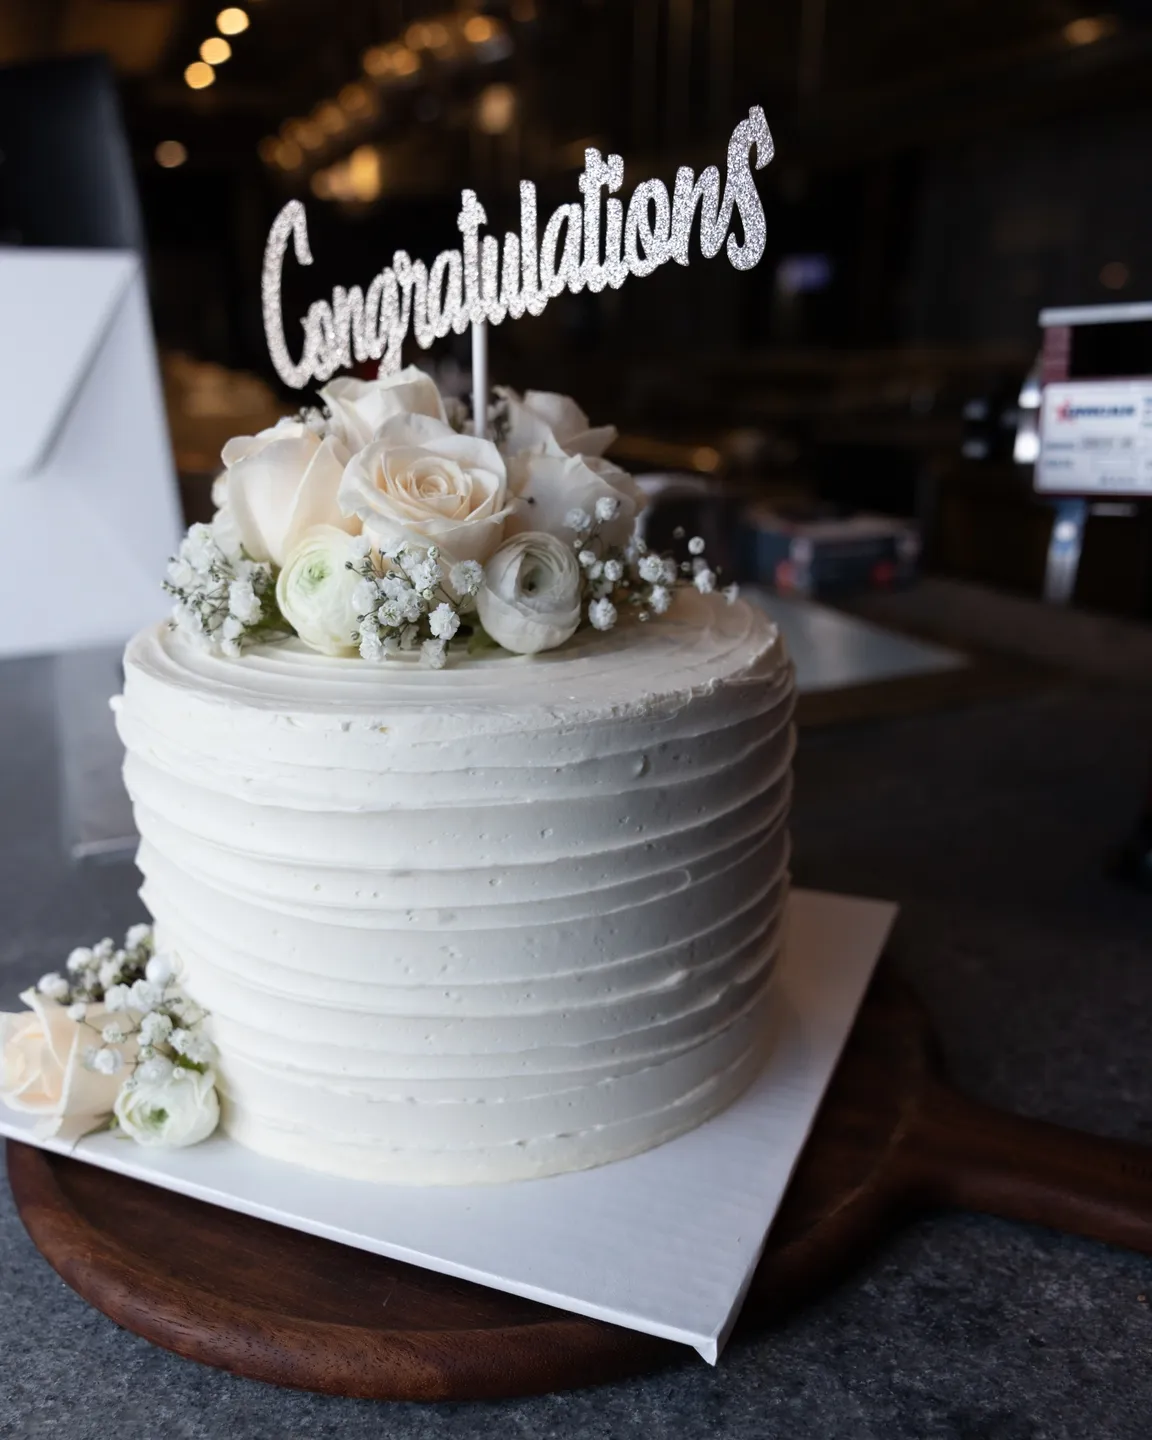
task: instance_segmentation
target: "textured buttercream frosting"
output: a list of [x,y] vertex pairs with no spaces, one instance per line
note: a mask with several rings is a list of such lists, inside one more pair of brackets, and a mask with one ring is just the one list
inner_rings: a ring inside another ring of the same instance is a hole
[[750,605],[685,594],[660,622],[587,635],[544,655],[456,660],[439,672],[401,656],[377,665],[312,653],[295,640],[251,649],[235,660],[203,652],[161,625],[130,642],[117,714],[141,842],[142,895],[156,922],[158,943],[178,957],[186,990],[210,1012],[227,1131],[249,1148],[333,1173],[411,1184],[500,1182],[598,1165],[653,1146],[700,1123],[735,1099],[764,1062],[786,895],[793,689],[791,668],[776,628]]

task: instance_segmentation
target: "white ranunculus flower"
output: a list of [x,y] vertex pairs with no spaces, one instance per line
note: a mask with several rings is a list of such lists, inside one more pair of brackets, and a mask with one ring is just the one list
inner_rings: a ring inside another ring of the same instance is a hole
[[[0,1100],[11,1109],[37,1116],[36,1131],[39,1138],[57,1137],[71,1142],[108,1122],[125,1073],[105,1075],[84,1065],[85,1052],[98,1047],[108,1012],[102,1004],[88,1005],[83,1022],[70,1017],[68,1008],[29,989],[19,997],[30,1009],[24,1013],[0,1014]],[[137,1042],[131,1037],[119,1050],[125,1062],[133,1059]]]
[[508,521],[507,532],[510,536],[524,531],[544,531],[567,538],[574,538],[567,522],[574,509],[593,516],[599,499],[611,498],[619,502],[614,519],[598,525],[598,533],[607,546],[626,546],[644,501],[630,474],[608,461],[591,457],[558,455],[544,452],[525,452],[512,458],[509,464],[510,483],[517,500],[516,512]]
[[226,444],[221,455],[227,469],[225,518],[221,522],[224,539],[235,533],[252,559],[280,564],[307,529],[320,525],[331,525],[355,534],[359,529],[358,521],[342,513],[336,499],[349,452],[335,436],[322,437],[299,420],[285,419],[255,436],[236,437]]
[[370,381],[341,377],[331,381],[318,392],[329,408],[328,430],[344,443],[350,453],[359,451],[370,442],[383,424],[397,416],[416,414],[428,416],[446,422],[447,416],[443,400],[433,379],[416,366],[409,366],[396,373]]
[[213,1072],[202,1073],[180,1066],[150,1078],[141,1077],[123,1087],[115,1102],[114,1113],[123,1132],[138,1143],[150,1147],[178,1148],[193,1145],[207,1138],[215,1130],[219,1120],[219,1104]]
[[303,641],[311,648],[330,655],[353,654],[357,648],[353,637],[359,628],[356,598],[362,577],[346,563],[358,559],[360,553],[350,535],[334,526],[319,525],[306,532],[288,555],[277,581],[276,596],[282,614]]
[[417,549],[439,545],[447,565],[466,560],[484,561],[500,543],[509,512],[505,463],[495,445],[485,439],[456,433],[444,422],[414,413],[387,421],[370,444],[353,457],[345,470],[339,493],[342,510],[362,521],[364,532],[382,552],[392,553],[404,542]]
[[599,457],[618,436],[615,426],[590,427],[588,415],[571,398],[557,393],[528,390],[522,397],[509,388],[497,387],[496,392],[507,406],[508,430],[502,446],[506,454],[513,455],[532,450],[556,454],[581,455]]
[[531,654],[557,647],[570,638],[579,625],[581,613],[581,570],[570,546],[550,533],[525,532],[504,543],[485,565],[484,580],[475,600],[486,632],[504,648],[516,653]]

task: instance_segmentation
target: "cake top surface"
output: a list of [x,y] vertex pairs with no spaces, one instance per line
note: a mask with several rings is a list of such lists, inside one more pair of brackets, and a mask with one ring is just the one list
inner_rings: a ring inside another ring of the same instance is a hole
[[563,648],[530,657],[496,653],[460,659],[445,670],[432,670],[420,664],[418,654],[399,654],[371,667],[353,657],[322,655],[295,639],[251,647],[236,659],[202,648],[162,624],[144,630],[131,641],[126,654],[126,693],[164,691],[183,708],[267,712],[282,716],[328,716],[406,720],[439,728],[453,716],[464,718],[470,728],[514,729],[517,716],[538,725],[549,718],[564,725],[680,704],[693,693],[709,694],[721,686],[784,678],[790,669],[786,649],[776,626],[760,610],[742,601],[730,605],[717,595],[683,594],[659,624],[628,623],[608,635],[582,632]]

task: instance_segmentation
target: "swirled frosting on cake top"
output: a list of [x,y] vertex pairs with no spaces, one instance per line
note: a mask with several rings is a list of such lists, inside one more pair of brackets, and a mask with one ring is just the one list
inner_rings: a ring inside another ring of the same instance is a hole
[[142,632],[129,644],[117,716],[141,841],[142,894],[192,996],[211,1013],[227,1131],[250,1148],[334,1173],[405,1183],[471,1183],[532,1177],[604,1163],[664,1141],[722,1110],[751,1080],[764,1060],[787,880],[793,675],[778,632],[757,609],[686,594],[658,625],[631,624],[535,657],[485,656],[432,671],[401,655],[377,665],[312,652],[296,641],[252,648],[237,660],[202,651],[161,626]]

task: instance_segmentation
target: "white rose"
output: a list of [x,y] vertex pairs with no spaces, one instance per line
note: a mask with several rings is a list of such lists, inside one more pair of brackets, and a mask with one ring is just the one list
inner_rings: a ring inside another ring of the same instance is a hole
[[516,653],[531,654],[554,648],[568,640],[579,626],[581,611],[581,571],[570,546],[551,534],[527,531],[506,542],[485,564],[484,581],[476,597],[481,622],[490,636],[505,648]]
[[594,515],[597,501],[607,497],[619,502],[615,518],[598,526],[598,533],[607,545],[623,547],[628,543],[643,501],[631,475],[608,461],[591,457],[558,455],[544,452],[526,452],[511,459],[509,466],[510,481],[517,500],[516,510],[507,523],[507,534],[512,535],[525,531],[542,531],[574,539],[566,522],[573,509]]
[[[238,555],[243,545],[243,538],[238,524],[229,504],[228,495],[228,473],[226,469],[214,479],[211,496],[215,511],[209,526],[213,538],[222,551],[229,556]],[[178,580],[170,572],[170,578],[177,584],[188,584]]]
[[508,428],[502,447],[509,457],[531,449],[556,454],[600,456],[618,436],[615,426],[590,427],[588,416],[571,398],[557,393],[528,390],[521,398],[511,389],[497,387],[496,392],[507,406]]
[[276,594],[281,612],[302,640],[313,649],[332,655],[352,654],[356,647],[352,637],[359,629],[356,596],[362,577],[347,565],[348,560],[357,561],[361,555],[353,537],[333,526],[321,525],[309,530],[294,547],[286,559],[277,581]]
[[184,1067],[174,1067],[165,1075],[159,1068],[155,1078],[139,1078],[123,1087],[115,1102],[114,1113],[123,1132],[142,1146],[176,1148],[193,1145],[207,1138],[215,1129],[219,1120],[219,1104],[213,1072],[200,1073]]
[[236,437],[226,444],[221,456],[227,468],[226,495],[226,519],[220,523],[225,534],[237,533],[246,551],[254,560],[281,563],[306,530],[318,525],[331,525],[355,534],[360,528],[357,520],[343,515],[336,500],[348,452],[336,437],[321,437],[299,420],[286,419],[255,436]]
[[244,546],[244,539],[235,516],[230,507],[225,506],[216,510],[211,521],[210,528],[214,539],[224,553],[229,556],[238,556]]
[[396,416],[419,414],[447,422],[447,413],[435,381],[416,366],[409,366],[398,372],[368,382],[346,377],[335,379],[321,389],[318,394],[331,410],[328,431],[344,443],[350,453],[359,451],[370,442],[383,424]]
[[362,521],[365,534],[383,551],[391,554],[403,542],[418,548],[439,545],[448,563],[486,559],[501,541],[509,512],[506,468],[498,449],[488,440],[454,432],[445,422],[415,414],[388,420],[370,444],[353,457],[345,470],[339,493],[341,508]]
[[[83,1060],[88,1049],[99,1048],[107,1010],[97,1003],[86,1008],[85,1023],[72,1019],[67,1008],[30,990],[20,996],[30,1011],[16,1014],[0,1014],[0,1099],[11,1109],[37,1116],[36,1132],[39,1138],[57,1137],[70,1142],[104,1125],[110,1116],[125,1073],[106,1075],[86,1067]],[[120,1049],[125,1062],[133,1059],[137,1042],[131,1037]]]

